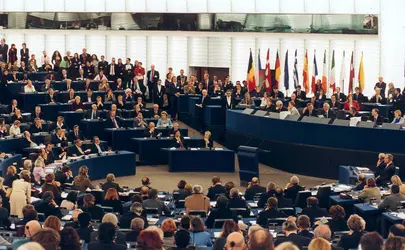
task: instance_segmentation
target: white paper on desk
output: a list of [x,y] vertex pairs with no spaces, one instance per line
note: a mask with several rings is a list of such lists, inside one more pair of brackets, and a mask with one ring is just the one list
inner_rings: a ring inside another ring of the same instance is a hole
[[216,201],[210,201],[210,206],[213,207],[216,205]]
[[250,212],[250,216],[253,217],[254,215],[254,214],[251,210]]
[[176,148],[175,147],[171,147],[170,150],[176,150]]
[[370,171],[370,169],[365,167],[357,167],[355,168],[359,171]]
[[[31,203],[38,201],[42,200],[40,199],[35,197],[31,197]],[[41,191],[42,193],[42,190]]]
[[256,225],[256,221],[250,221],[248,222],[252,225]]
[[258,207],[257,203],[255,202],[251,202],[247,204],[251,207]]
[[68,194],[67,192],[62,192],[61,194],[61,198],[66,199]]
[[72,215],[68,215],[70,214],[64,216],[60,219],[66,221],[70,221],[72,219]]
[[156,224],[159,219],[157,218],[148,218],[147,220],[149,224],[153,225]]
[[221,232],[214,232],[214,238],[219,238],[219,236]]
[[398,213],[396,216],[401,219],[405,219],[405,213]]
[[350,117],[350,121],[349,125],[354,127],[358,124],[357,123],[361,121],[361,117],[352,117],[351,119]]
[[197,148],[190,148],[190,150],[194,150],[195,151],[199,149]]
[[213,150],[219,151],[223,150],[223,148],[216,148]]
[[184,139],[191,139],[191,137],[184,137]]
[[167,196],[165,195],[158,195],[158,198],[161,199],[165,198]]

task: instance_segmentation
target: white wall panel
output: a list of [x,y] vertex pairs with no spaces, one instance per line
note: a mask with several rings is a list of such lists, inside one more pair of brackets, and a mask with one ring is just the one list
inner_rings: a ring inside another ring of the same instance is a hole
[[22,47],[22,43],[26,42],[25,41],[25,37],[24,33],[20,33],[12,32],[14,33],[9,33],[4,36],[0,35],[0,39],[4,37],[6,40],[6,44],[8,44],[10,49],[11,45],[11,44],[15,44],[18,51],[17,55],[19,59],[20,58],[20,54],[19,51]]
[[[96,54],[99,58],[101,55],[105,55],[107,61],[110,61],[111,57],[109,57],[106,53],[106,37],[105,35],[97,34],[87,34],[85,38],[86,44],[87,53],[91,54],[89,55]],[[79,56],[82,51],[82,49],[79,50]]]
[[107,48],[106,59],[110,61],[114,56],[116,60],[116,63],[118,63],[118,59],[120,58],[122,59],[124,64],[125,64],[126,54],[126,38],[125,36],[113,35],[107,35],[107,42],[106,46]]
[[208,37],[208,65],[209,67],[213,67],[230,68],[231,66],[231,38],[212,37]]
[[[168,67],[173,67],[173,71],[176,75],[180,75],[179,74],[180,69],[184,69],[186,75],[188,75],[189,68],[188,65],[188,38],[186,37],[181,37],[169,36],[168,39],[168,52],[167,50]],[[164,78],[163,74],[160,78]],[[159,70],[161,69],[156,69]]]
[[304,5],[304,0],[289,0],[285,1],[281,0],[280,3],[280,12],[283,13],[304,13],[305,11]]
[[[82,49],[86,47],[86,38],[84,34],[66,34],[65,38],[66,40],[66,50],[71,52],[72,57],[75,54],[73,53],[77,53],[80,55],[82,51]],[[91,53],[89,50],[88,53]]]
[[167,11],[166,0],[154,0],[152,1],[146,1],[146,8],[147,12],[165,12]]
[[[106,7],[105,1],[107,0],[85,0],[85,8],[86,12],[104,12],[106,11],[105,7]],[[115,0],[114,1],[115,3]]]
[[126,10],[126,0],[106,0],[106,11],[109,12],[125,12]]
[[67,0],[69,1],[65,1],[65,11],[68,12],[84,12],[85,10],[85,1],[83,0]]
[[[54,12],[64,12],[65,8],[65,1],[63,0],[44,0],[44,3],[45,11]],[[28,2],[30,2],[29,0]]]
[[302,79],[303,63],[305,51],[305,43],[304,39],[284,38],[280,41],[281,47],[280,51],[282,51],[283,57],[282,55],[283,60],[281,61],[282,69],[282,73],[281,80],[283,83],[280,87],[280,89],[284,89],[284,78],[283,74],[284,70],[284,63],[285,53],[288,49],[289,53],[288,57],[289,61],[289,83],[290,89],[288,93],[287,93],[289,97],[295,88],[294,87],[293,72],[295,56],[295,50],[297,50],[297,69],[298,73],[299,85],[303,85]]
[[237,13],[254,13],[256,8],[256,6],[255,1],[250,1],[248,2],[244,0],[232,0],[231,3],[232,12]]
[[167,10],[168,12],[179,13],[187,13],[187,0],[167,0]]
[[[354,86],[358,86],[358,77],[361,54],[363,51],[363,63],[365,75],[365,89],[363,90],[364,94],[370,97],[373,95],[374,91],[373,92],[375,81],[376,83],[379,75],[380,59],[379,54],[380,56],[380,46],[378,38],[373,39],[360,39],[356,40],[355,45],[354,65],[355,73],[355,77]],[[402,89],[403,86],[398,83],[397,82],[396,87],[400,87]],[[388,84],[390,82],[394,79],[385,79]]]
[[[222,1],[214,0],[208,0],[208,12],[217,13],[222,13],[220,12],[227,13],[231,12],[231,0],[220,0]],[[252,2],[253,4],[253,1]]]
[[127,36],[127,43],[126,41],[127,47],[127,57],[131,58],[131,63],[134,64],[135,60],[137,60],[143,63],[143,65],[147,65],[147,37],[145,36]]
[[207,12],[208,8],[208,5],[207,0],[187,0],[187,6],[188,12],[195,13],[202,13]]
[[28,11],[43,12],[44,10],[44,0],[38,0],[34,1],[30,0],[32,1],[25,1],[25,10]]
[[138,1],[130,0],[126,0],[126,11],[131,12],[145,12],[146,10],[146,0],[136,0]]
[[54,51],[58,50],[62,56],[62,58],[65,54],[66,50],[65,37],[65,35],[61,34],[56,34],[50,35],[52,34],[49,34],[45,35],[45,49],[50,56],[52,56],[54,52]]
[[143,66],[147,69],[149,69],[151,64],[155,65],[157,69],[160,69],[160,74],[164,74],[163,77],[167,72],[167,67],[168,69],[167,60],[167,37],[165,36],[150,36],[147,40],[147,64]]
[[355,0],[329,0],[330,2],[330,13],[349,14],[354,13],[354,4]]
[[[341,68],[342,66],[343,52],[345,52],[345,62],[344,60],[345,65],[344,67],[345,71],[343,87],[344,88],[340,90],[344,93],[348,93],[349,79],[350,67],[350,63],[352,51],[354,51],[355,46],[355,41],[353,40],[341,40],[333,39],[335,40],[331,40],[330,46],[330,50],[332,53],[335,49],[335,57],[336,75],[335,73],[336,79],[336,87],[341,87],[342,85]],[[330,56],[332,56],[331,52]]]
[[208,38],[206,37],[197,37],[191,36],[190,35],[188,44],[189,58],[188,57],[189,66],[202,66],[206,67],[208,64]]
[[[45,35],[41,34],[26,34],[25,37],[26,42],[27,46],[30,50],[30,55],[35,54],[36,59],[38,66],[40,65],[41,57],[45,48]],[[46,53],[50,56],[52,56],[53,55],[49,52]]]
[[268,0],[256,0],[256,12],[259,13],[279,13],[280,11],[280,2],[278,1],[272,1],[272,2],[270,5]]
[[1,2],[3,2],[4,11],[20,11],[25,10],[24,1],[25,0],[2,0]]
[[355,13],[362,14],[379,14],[379,8],[380,10],[379,2],[385,0],[356,0],[355,3]]
[[[247,79],[247,73],[250,49],[252,50],[252,55],[254,59],[256,56],[256,49],[255,42],[256,44],[255,38],[242,38],[238,37],[232,39],[232,59],[230,71],[231,78],[233,82],[240,80],[241,82]],[[257,66],[255,64],[255,70],[257,70]]]
[[325,0],[305,0],[305,12],[308,13],[329,13],[329,1]]
[[[270,68],[273,69],[275,68],[275,63],[277,51],[279,51],[279,54],[283,52],[280,47],[280,39],[278,38],[269,38],[261,37],[256,39],[256,52],[260,49],[261,60],[262,64],[262,68],[265,68],[267,52],[268,49],[270,49]],[[257,56],[255,59],[255,63],[257,64]]]

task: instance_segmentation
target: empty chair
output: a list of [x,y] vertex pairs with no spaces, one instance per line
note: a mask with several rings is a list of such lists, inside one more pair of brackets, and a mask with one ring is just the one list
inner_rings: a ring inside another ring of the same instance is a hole
[[296,207],[305,208],[307,205],[307,198],[311,196],[311,191],[307,191],[303,190],[305,191],[299,191],[296,197],[294,206]]
[[295,213],[295,209],[291,207],[287,207],[289,208],[279,208],[277,209],[281,212],[285,212],[284,213],[289,216],[293,216],[297,215]]

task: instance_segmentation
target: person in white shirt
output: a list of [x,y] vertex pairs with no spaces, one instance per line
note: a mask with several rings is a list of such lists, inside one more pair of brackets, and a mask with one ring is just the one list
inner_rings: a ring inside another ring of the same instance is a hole
[[51,63],[51,59],[45,50],[44,49],[43,54],[41,57],[41,65],[50,65]]
[[264,92],[263,97],[261,97],[261,102],[260,106],[262,107],[266,106],[266,101],[269,96],[268,92]]
[[94,138],[93,136],[93,145],[91,149],[91,153],[102,153],[104,150],[105,149],[101,146],[99,137],[95,136]]
[[108,81],[107,77],[105,76],[103,71],[100,71],[98,75],[92,80],[97,81],[105,80]]
[[27,84],[28,85],[24,86],[24,93],[32,93],[36,92],[35,87],[33,85],[31,80],[29,80],[28,79]]
[[18,120],[17,119],[11,127],[10,126],[9,135],[12,136],[16,136],[21,134],[20,126],[21,122]]
[[294,101],[290,101],[288,104],[288,111],[289,111],[291,115],[295,115],[299,116],[300,115],[298,110],[297,110],[295,106],[295,102]]

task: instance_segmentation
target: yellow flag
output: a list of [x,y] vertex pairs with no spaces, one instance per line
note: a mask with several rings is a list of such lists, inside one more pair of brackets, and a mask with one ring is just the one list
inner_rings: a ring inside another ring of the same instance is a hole
[[363,51],[362,53],[360,63],[359,69],[358,80],[360,90],[363,91],[365,86],[364,84],[365,84],[364,74],[363,57]]

